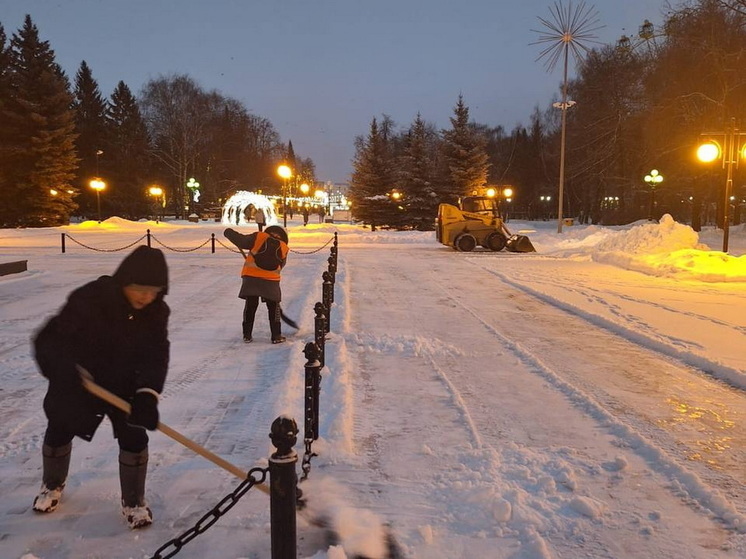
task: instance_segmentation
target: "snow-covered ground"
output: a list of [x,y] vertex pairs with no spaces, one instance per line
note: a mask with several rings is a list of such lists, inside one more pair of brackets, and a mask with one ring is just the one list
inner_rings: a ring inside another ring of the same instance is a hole
[[[70,476],[61,507],[51,515],[34,515],[30,506],[40,483],[41,441],[46,421],[41,408],[46,382],[37,372],[28,344],[33,332],[58,309],[72,289],[113,269],[149,227],[156,246],[164,245],[172,279],[170,288],[172,360],[160,416],[165,423],[242,469],[265,464],[272,450],[268,436],[272,420],[283,413],[295,417],[301,430],[297,451],[302,457],[304,345],[313,340],[314,304],[319,300],[333,232],[339,235],[339,267],[322,383],[320,433],[308,480],[302,483],[311,509],[298,517],[299,558],[381,557],[381,524],[388,524],[404,558],[565,558],[744,558],[746,552],[746,231],[742,225],[730,228],[730,255],[721,253],[722,232],[709,228],[699,235],[665,217],[660,224],[643,222],[624,227],[571,226],[558,236],[555,222],[511,222],[511,229],[527,231],[538,253],[458,253],[435,242],[434,233],[371,231],[348,224],[291,224],[291,256],[283,278],[284,310],[302,326],[284,345],[272,345],[261,308],[252,345],[241,342],[240,256],[220,244],[212,255],[209,235],[226,244],[219,223],[133,223],[115,219],[52,229],[0,230],[0,263],[27,258],[29,271],[0,277],[0,558],[5,559],[150,558],[161,545],[187,531],[238,485],[239,479],[158,432],[151,436],[148,496],[156,521],[148,530],[129,532],[119,512],[116,444],[105,423],[92,443],[75,442]],[[252,490],[205,532],[184,546],[177,557],[235,559],[270,557],[269,500],[263,492]],[[329,517],[342,541],[333,545],[307,517]],[[68,233],[66,254],[60,252],[60,232]]]

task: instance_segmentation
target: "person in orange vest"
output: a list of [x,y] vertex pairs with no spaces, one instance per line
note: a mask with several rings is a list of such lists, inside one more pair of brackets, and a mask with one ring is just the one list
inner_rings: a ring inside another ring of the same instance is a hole
[[241,272],[242,282],[238,297],[245,300],[242,325],[244,343],[253,342],[253,333],[254,321],[260,298],[267,304],[272,344],[283,343],[287,339],[281,333],[281,290],[280,283],[282,270],[286,264],[288,251],[288,234],[280,225],[271,225],[264,230],[245,235],[227,227],[223,235],[240,249],[245,258]]

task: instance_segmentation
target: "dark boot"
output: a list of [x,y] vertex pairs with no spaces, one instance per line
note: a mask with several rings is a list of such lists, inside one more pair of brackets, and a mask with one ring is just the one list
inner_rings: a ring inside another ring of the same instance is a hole
[[123,505],[130,507],[141,506],[145,504],[144,496],[147,471],[148,457],[148,450],[146,449],[138,453],[120,450],[119,457],[119,467],[121,492]]
[[33,510],[40,512],[52,512],[58,507],[68,474],[72,447],[72,442],[60,447],[54,447],[44,444],[42,448],[43,465],[42,484],[40,492],[35,499],[33,505]]
[[277,302],[271,301],[267,301],[268,313],[269,320],[270,322],[271,338],[272,343],[281,343],[287,339],[281,335],[281,311],[280,306]]
[[242,329],[244,342],[248,343],[252,341],[252,337],[255,314],[258,307],[259,299],[258,297],[248,297],[245,301],[243,316]]
[[131,529],[146,527],[152,523],[152,513],[144,498],[148,459],[148,450],[146,449],[138,453],[120,450],[119,457],[119,466],[122,501],[122,511]]

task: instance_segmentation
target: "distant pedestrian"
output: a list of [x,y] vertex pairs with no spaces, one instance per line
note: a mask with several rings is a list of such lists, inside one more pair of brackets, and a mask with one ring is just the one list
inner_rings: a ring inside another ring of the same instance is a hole
[[280,286],[281,272],[286,264],[288,251],[288,234],[280,225],[271,225],[265,229],[245,236],[230,228],[224,231],[225,237],[241,250],[245,257],[241,273],[242,283],[238,297],[245,300],[242,325],[244,343],[251,343],[253,339],[253,328],[260,297],[267,304],[272,344],[283,343],[286,339],[281,333],[281,290]]
[[262,208],[257,208],[254,217],[256,223],[258,228],[258,231],[262,231],[266,223],[266,219],[265,214]]
[[306,206],[304,206],[302,211],[303,219],[303,225],[306,226],[308,222],[309,218],[309,208]]
[[324,207],[322,207],[324,206],[320,207],[318,212],[319,218],[319,223],[324,223],[324,219],[326,214]]
[[[123,260],[112,276],[103,276],[73,291],[62,309],[43,326],[33,339],[35,357],[41,373],[50,381],[43,405],[48,421],[42,447],[42,489],[32,504],[35,511],[48,514],[58,507],[67,478],[74,436],[90,441],[106,414],[109,418],[119,449],[119,471],[122,511],[130,527],[136,529],[152,524],[152,513],[144,498],[148,459],[148,430],[156,430],[159,421],[158,401],[165,382],[169,360],[169,344],[167,326],[170,311],[163,299],[168,289],[168,270],[162,251],[140,245]],[[86,368],[96,383],[131,403],[131,411],[128,415],[88,393],[83,386],[76,365]]]

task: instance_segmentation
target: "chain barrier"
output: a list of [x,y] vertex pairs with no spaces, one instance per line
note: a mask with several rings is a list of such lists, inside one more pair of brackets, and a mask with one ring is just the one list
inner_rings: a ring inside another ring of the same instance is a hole
[[203,247],[212,240],[208,239],[204,242],[198,246],[190,249],[179,249],[167,246],[153,235],[151,234],[151,238],[158,244],[164,248],[171,251],[183,253],[192,252],[197,250]]
[[[184,253],[193,252],[203,247],[212,241],[229,251],[240,255],[241,251],[225,244],[221,240],[216,237],[208,239],[197,247],[186,249],[180,249],[168,246],[162,242],[153,234],[147,234],[142,236],[132,243],[123,247],[115,249],[98,249],[85,244],[75,239],[68,234],[63,233],[63,237],[66,237],[82,247],[91,250],[99,252],[115,252],[128,249],[137,244],[149,236],[152,240],[165,249],[175,252]],[[332,236],[328,241],[318,248],[310,251],[301,251],[289,249],[289,252],[300,255],[307,255],[314,254],[322,250],[334,240]]]
[[306,255],[316,253],[322,250],[327,246],[334,240],[334,236],[332,236],[326,243],[319,248],[311,251],[299,251],[291,249],[288,250],[296,254]]
[[[150,559],[166,559],[174,556],[188,543],[199,535],[205,532],[233,507],[243,495],[247,493],[256,483],[264,483],[269,470],[262,468],[252,468],[248,473],[247,478],[231,493],[224,498],[211,510],[201,518],[197,522],[193,527],[177,537],[171,540],[159,548]],[[252,476],[256,473],[260,473],[261,477],[257,480]],[[169,548],[174,548],[167,552]]]
[[235,248],[235,247],[225,245],[220,239],[216,238],[215,241],[222,247],[232,252],[239,254],[241,254],[240,250]]
[[68,234],[63,232],[63,236],[68,238],[75,243],[83,247],[94,251],[101,252],[115,252],[125,250],[132,247],[147,237],[147,235],[144,235],[132,243],[123,247],[115,249],[100,249],[89,246],[77,240]]

